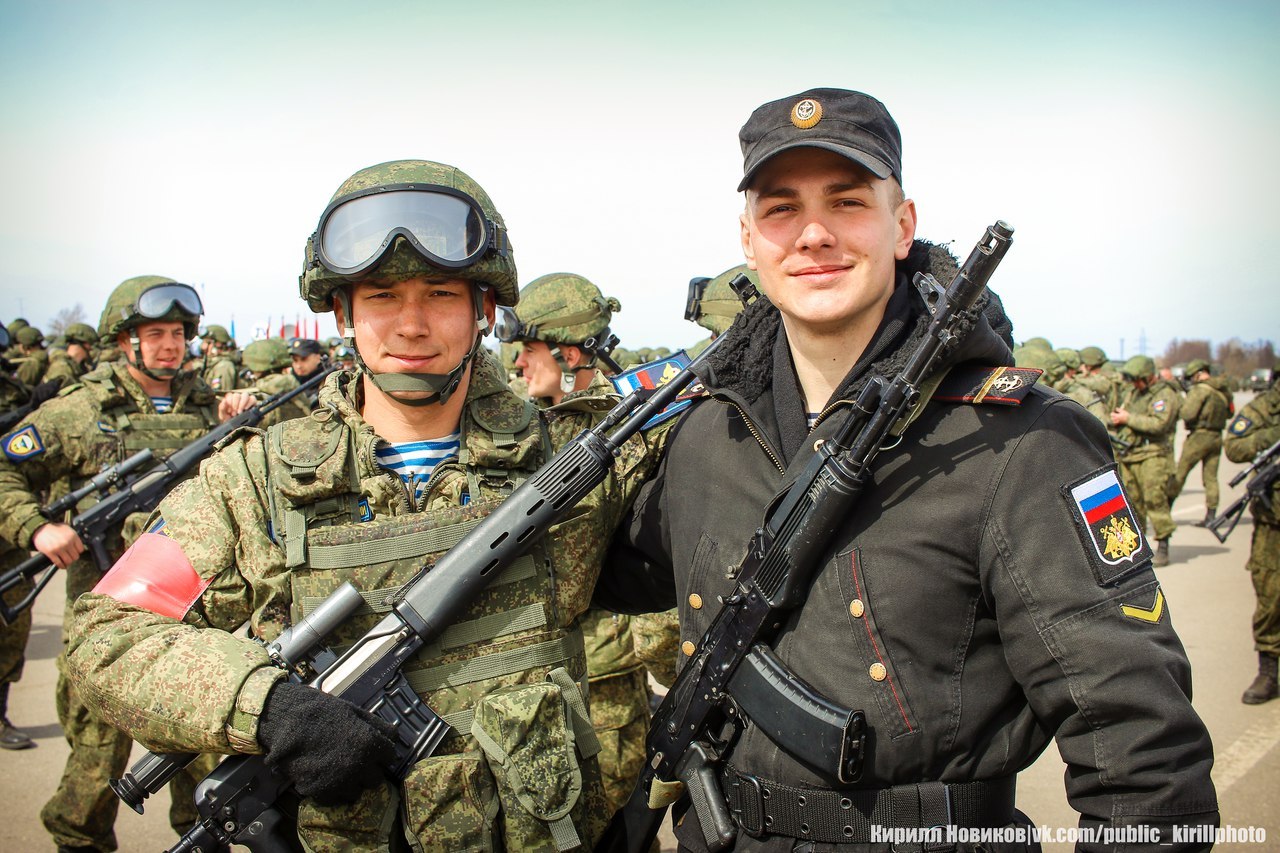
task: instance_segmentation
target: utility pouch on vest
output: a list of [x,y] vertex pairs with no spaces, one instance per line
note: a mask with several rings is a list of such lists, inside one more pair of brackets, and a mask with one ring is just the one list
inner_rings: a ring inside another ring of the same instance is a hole
[[473,749],[460,754],[434,755],[417,763],[403,782],[405,834],[423,850],[447,850],[453,853],[467,853],[502,849],[494,843],[493,834],[500,805],[494,781],[483,752]]
[[345,518],[350,514],[352,500],[324,500],[351,492],[349,465],[350,442],[346,440],[347,430],[339,423],[330,423],[319,429],[308,418],[283,421],[267,431],[269,474],[273,487],[271,512],[276,539],[284,542],[287,568],[294,568],[306,562],[306,530],[317,517],[324,515]]
[[583,794],[583,774],[580,759],[590,758],[599,751],[599,743],[592,728],[581,693],[564,668],[551,671],[546,682],[510,686],[490,692],[478,705],[471,730],[487,757],[504,814],[505,849],[513,850],[554,848],[563,852],[583,845],[571,815]]

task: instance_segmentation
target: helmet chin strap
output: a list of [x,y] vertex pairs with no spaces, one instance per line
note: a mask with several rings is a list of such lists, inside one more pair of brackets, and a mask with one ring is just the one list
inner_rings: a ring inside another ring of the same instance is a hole
[[130,329],[130,341],[135,360],[134,365],[145,375],[157,381],[166,381],[174,379],[180,371],[174,368],[149,368],[144,361],[139,338],[136,333],[136,329]]
[[[401,404],[414,407],[443,404],[455,393],[480,346],[482,339],[491,329],[483,310],[483,286],[473,284],[473,298],[476,314],[476,336],[470,349],[457,365],[446,374],[424,373],[378,373],[371,369],[364,360],[356,344],[349,294],[344,290],[340,290],[335,294],[342,307],[345,322],[343,332],[344,345],[351,348],[357,368],[367,374],[376,387]],[[428,392],[427,396],[408,399],[395,395],[399,393],[417,393]]]

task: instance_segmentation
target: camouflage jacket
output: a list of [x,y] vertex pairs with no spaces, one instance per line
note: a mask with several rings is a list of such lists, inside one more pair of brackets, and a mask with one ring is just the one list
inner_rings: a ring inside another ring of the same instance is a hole
[[[1241,409],[1227,429],[1224,442],[1225,455],[1233,462],[1250,463],[1256,455],[1280,440],[1280,383],[1275,383],[1268,390],[1259,394]],[[1259,501],[1253,501],[1250,508],[1255,520],[1272,526],[1280,526],[1280,482],[1271,491],[1271,509]]]
[[33,387],[41,382],[49,365],[49,353],[44,350],[38,350],[25,356],[16,371],[16,378],[25,384]]
[[216,358],[209,362],[203,372],[203,379],[210,388],[216,391],[229,391],[235,389],[238,384],[239,370],[233,359],[224,355]]
[[[388,611],[387,599],[444,552],[557,449],[610,409],[617,400],[605,384],[541,413],[508,390],[499,363],[483,349],[476,355],[460,427],[462,446],[458,459],[440,463],[417,499],[398,476],[375,463],[375,449],[384,442],[358,413],[359,374],[337,372],[326,380],[317,412],[266,431],[245,431],[203,464],[199,476],[168,495],[149,525],[180,545],[203,589],[178,620],[94,592],[80,597],[72,630],[68,667],[83,696],[107,720],[155,750],[258,753],[257,722],[269,692],[285,673],[271,665],[261,643],[229,634],[247,621],[251,637],[269,642],[345,580],[353,582],[370,603],[331,637],[336,647],[352,642]],[[538,831],[520,828],[528,807],[510,801],[501,770],[485,742],[471,734],[512,691],[544,691],[552,666],[530,660],[537,649],[564,661],[573,679],[585,682],[585,659],[576,620],[586,611],[609,537],[654,461],[658,430],[627,441],[609,476],[539,543],[481,594],[446,635],[405,664],[410,682],[454,730],[434,756],[419,762],[399,790],[368,791],[359,808],[327,809],[304,800],[298,826],[313,849],[326,849],[325,834],[384,833],[398,802],[404,804],[406,830],[427,848],[528,847]],[[536,767],[556,808],[569,812],[568,794],[554,790],[578,776],[584,802],[592,796],[584,779],[592,778],[600,797],[581,833],[592,837],[603,828],[603,797],[593,759],[588,770]],[[519,752],[552,763],[559,752],[533,747]],[[492,841],[501,801],[503,843]],[[544,728],[534,723],[523,737],[542,737]]]
[[1205,381],[1193,384],[1183,400],[1179,410],[1179,419],[1183,421],[1189,431],[1206,430],[1220,433],[1230,418],[1232,405],[1230,392],[1221,387],[1217,379],[1211,378]]
[[1122,451],[1117,455],[1123,462],[1136,462],[1161,455],[1171,455],[1173,451],[1173,442],[1180,406],[1180,395],[1172,385],[1162,380],[1157,380],[1140,394],[1131,384],[1119,405],[1130,413],[1128,423],[1116,429],[1118,437],[1132,445],[1130,449]]
[[[122,362],[101,365],[30,414],[0,442],[0,536],[24,549],[30,549],[33,532],[47,521],[38,511],[41,503],[37,495],[49,491],[53,498],[143,448],[151,448],[159,459],[203,435],[217,423],[213,397],[195,374],[182,374],[173,381],[173,411],[161,415]],[[91,495],[79,508],[86,509],[94,500]]]
[[49,364],[42,381],[58,381],[63,388],[74,383],[86,372],[84,366],[70,357],[64,352],[59,352],[51,355]]

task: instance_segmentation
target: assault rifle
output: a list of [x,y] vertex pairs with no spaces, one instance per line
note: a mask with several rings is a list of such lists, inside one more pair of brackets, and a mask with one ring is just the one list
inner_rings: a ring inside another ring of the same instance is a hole
[[1233,488],[1250,477],[1244,493],[1223,510],[1223,512],[1205,525],[1220,542],[1224,543],[1238,523],[1248,503],[1255,499],[1274,512],[1270,493],[1280,474],[1280,440],[1258,454],[1250,465],[1231,479],[1229,486]]
[[[975,304],[1011,243],[1013,229],[1001,221],[990,227],[945,290],[930,274],[916,274],[914,281],[932,318],[926,334],[899,374],[890,379],[875,376],[866,385],[833,438],[820,443],[802,473],[770,503],[736,576],[741,579],[719,610],[654,715],[647,740],[648,759],[630,799],[614,817],[596,851],[648,851],[669,805],[687,794],[700,823],[705,843],[713,852],[732,845],[738,833],[718,781],[721,757],[748,719],[813,770],[850,785],[859,778],[866,745],[865,714],[839,708],[789,672],[769,647],[789,612],[805,600],[813,573],[823,563],[832,532],[842,528],[870,477],[874,460],[921,397],[920,387],[941,355],[972,326]],[[725,740],[718,739],[729,725],[733,729]]]
[[[96,492],[102,499],[69,522],[87,548],[100,572],[107,572],[112,563],[107,547],[107,537],[133,513],[152,511],[163,497],[210,453],[220,441],[241,427],[257,425],[270,412],[321,383],[328,372],[318,375],[297,387],[271,397],[220,424],[204,436],[182,448],[134,479],[129,476],[154,459],[150,450],[143,450],[92,478],[86,485],[70,493],[52,505],[41,508],[41,514],[51,521],[59,521],[81,501]],[[28,580],[34,580],[34,588],[12,607],[0,600],[0,621],[8,625],[30,605],[52,579],[58,567],[46,556],[39,553],[0,575],[0,594]]]
[[[694,371],[714,349],[715,342],[675,376],[655,389],[633,390],[592,429],[581,432],[442,557],[399,592],[393,610],[336,660],[326,651],[311,659],[291,659],[267,649],[277,664],[300,675],[299,680],[374,713],[397,727],[397,760],[391,775],[402,780],[417,762],[431,755],[450,728],[412,689],[400,667],[455,622],[477,596],[606,478],[623,444],[682,394],[695,378]],[[232,844],[244,845],[256,853],[275,853],[298,850],[296,839],[283,830],[288,823],[280,807],[291,787],[286,779],[272,773],[261,756],[231,756],[196,787],[195,800],[201,819],[169,852],[226,850]],[[143,798],[156,791],[195,756],[176,754],[144,756],[114,788],[138,812]],[[755,290],[745,276],[738,283],[739,296]]]

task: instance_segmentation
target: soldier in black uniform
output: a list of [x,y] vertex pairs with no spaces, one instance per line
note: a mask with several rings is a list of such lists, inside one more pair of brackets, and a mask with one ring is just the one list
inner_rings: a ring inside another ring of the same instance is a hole
[[[1152,550],[1129,507],[1101,423],[1063,396],[1034,382],[1037,371],[1013,367],[1011,327],[993,296],[972,330],[939,368],[946,376],[896,446],[881,453],[871,482],[844,528],[837,532],[806,598],[785,623],[773,649],[792,672],[842,708],[864,710],[871,734],[860,780],[851,786],[807,768],[750,722],[724,748],[719,788],[739,828],[735,850],[887,850],[873,827],[1007,827],[1016,842],[1015,779],[1054,739],[1066,764],[1067,795],[1088,829],[1158,828],[1168,841],[1174,825],[1217,825],[1210,736],[1190,704],[1190,668],[1151,562]],[[768,503],[846,415],[870,376],[895,374],[924,330],[924,305],[909,281],[920,270],[949,282],[956,263],[945,250],[916,239],[916,206],[902,195],[899,128],[879,101],[858,92],[819,88],[759,107],[741,131],[747,209],[741,216],[741,244],[766,296],[743,311],[700,376],[707,390],[675,426],[664,461],[627,518],[596,595],[600,605],[621,609],[680,607],[683,651],[693,655]],[[692,809],[675,831],[682,849],[707,849]]]

